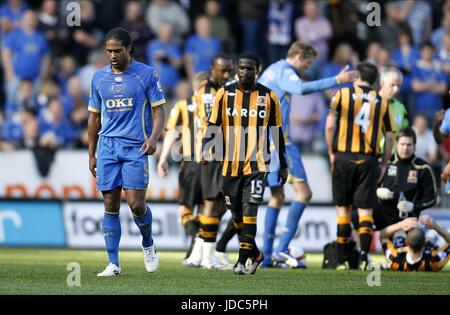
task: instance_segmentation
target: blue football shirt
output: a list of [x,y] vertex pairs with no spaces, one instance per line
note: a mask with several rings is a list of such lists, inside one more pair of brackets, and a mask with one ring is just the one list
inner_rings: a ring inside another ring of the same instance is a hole
[[282,115],[282,123],[284,135],[288,134],[288,130],[290,113],[290,100],[292,94],[307,94],[323,90],[337,86],[336,77],[325,78],[320,80],[308,82],[303,82],[294,68],[286,60],[281,59],[268,67],[261,75],[258,80],[259,83],[267,87],[275,92],[280,100]]
[[35,80],[40,75],[42,61],[45,56],[49,54],[49,49],[47,40],[43,32],[37,31],[32,33],[28,33],[19,28],[9,33],[4,40],[4,46],[12,51],[13,65],[15,73],[21,80]]
[[99,135],[107,137],[113,137],[126,144],[136,145],[140,145],[152,134],[152,112],[151,107],[159,106],[166,102],[162,91],[157,72],[151,67],[137,61],[133,61],[124,72],[119,74],[114,73],[109,64],[95,73],[91,85],[91,93],[89,103],[89,110],[97,113],[101,113],[101,128]]

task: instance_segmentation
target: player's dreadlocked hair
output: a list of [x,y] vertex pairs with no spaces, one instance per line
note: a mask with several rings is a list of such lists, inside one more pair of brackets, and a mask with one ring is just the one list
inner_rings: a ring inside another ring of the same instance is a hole
[[133,57],[135,50],[131,37],[129,33],[129,32],[122,28],[114,28],[107,33],[105,37],[105,42],[109,40],[114,40],[119,42],[123,45],[121,46],[127,47],[131,44],[131,49],[130,53],[131,57]]

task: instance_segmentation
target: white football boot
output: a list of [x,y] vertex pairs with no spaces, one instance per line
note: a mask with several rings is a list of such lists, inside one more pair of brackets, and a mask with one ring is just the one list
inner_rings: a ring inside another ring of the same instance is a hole
[[184,266],[189,267],[197,268],[200,267],[201,259],[202,261],[203,247],[204,241],[201,237],[196,237],[195,240],[193,248],[189,257],[183,261]]
[[154,244],[151,246],[147,248],[143,248],[145,266],[147,271],[152,273],[156,271],[158,269],[159,263],[159,259],[156,253]]
[[109,277],[118,276],[122,275],[121,268],[112,263],[108,264],[105,269],[101,272],[96,275],[99,277]]
[[233,265],[230,261],[228,256],[226,252],[220,252],[216,251],[215,253],[216,261],[216,268],[222,270],[229,270],[233,269]]

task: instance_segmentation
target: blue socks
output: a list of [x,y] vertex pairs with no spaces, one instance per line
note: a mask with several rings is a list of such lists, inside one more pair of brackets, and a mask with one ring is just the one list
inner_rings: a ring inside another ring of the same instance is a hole
[[288,214],[285,226],[285,230],[280,236],[280,241],[276,250],[276,254],[283,252],[288,253],[288,248],[289,244],[295,235],[301,217],[306,206],[304,203],[297,201],[293,201],[288,211]]
[[150,209],[147,205],[147,209],[145,213],[141,216],[140,217],[134,216],[134,220],[140,231],[143,238],[142,242],[142,246],[145,248],[149,247],[153,245],[152,230],[152,214]]
[[266,211],[264,227],[263,240],[263,251],[264,257],[263,266],[269,266],[272,264],[271,259],[273,248],[274,241],[275,237],[275,231],[277,223],[278,216],[281,209],[268,206]]
[[118,251],[119,253],[119,246],[121,235],[121,228],[119,214],[120,213],[114,214],[105,213],[103,223],[103,230],[106,248],[108,253],[109,261],[119,267]]

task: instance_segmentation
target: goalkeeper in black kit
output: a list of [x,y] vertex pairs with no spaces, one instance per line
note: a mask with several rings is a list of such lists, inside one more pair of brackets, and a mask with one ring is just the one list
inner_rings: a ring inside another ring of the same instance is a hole
[[416,142],[416,135],[413,129],[409,128],[405,128],[397,134],[396,152],[392,157],[388,164],[387,170],[377,191],[378,204],[374,212],[374,222],[378,231],[389,225],[396,223],[405,218],[410,217],[419,217],[421,211],[431,207],[436,203],[437,197],[437,185],[434,174],[429,164],[422,159],[414,155]]

